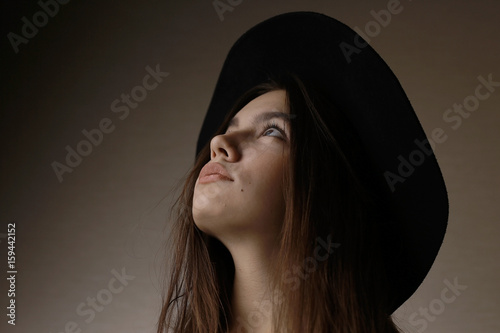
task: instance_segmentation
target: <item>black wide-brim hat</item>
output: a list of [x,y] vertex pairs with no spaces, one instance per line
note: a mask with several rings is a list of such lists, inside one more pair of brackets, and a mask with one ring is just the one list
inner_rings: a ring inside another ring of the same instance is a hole
[[433,264],[443,240],[448,220],[448,201],[445,185],[437,162],[425,134],[407,97],[395,75],[377,53],[353,30],[337,20],[319,13],[307,12],[294,12],[275,16],[255,26],[238,39],[228,54],[222,69],[197,142],[196,156],[210,140],[240,96],[254,86],[268,81],[270,77],[292,73],[303,80],[322,88],[328,97],[348,118],[377,170],[387,179],[389,205],[398,210],[400,218],[390,220],[381,233],[383,250],[389,277],[391,312],[395,310],[411,296],[422,282]]

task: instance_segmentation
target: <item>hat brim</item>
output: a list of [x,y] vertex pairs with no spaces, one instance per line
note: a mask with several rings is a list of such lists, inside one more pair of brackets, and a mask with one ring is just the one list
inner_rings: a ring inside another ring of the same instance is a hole
[[448,220],[448,200],[445,185],[438,164],[416,115],[399,82],[391,70],[376,52],[353,30],[337,20],[322,14],[310,12],[294,12],[275,16],[257,25],[244,34],[234,45],[226,58],[198,138],[196,156],[209,141],[229,111],[241,95],[251,88],[268,80],[269,76],[291,73],[322,88],[342,111],[354,126],[360,139],[378,170],[391,173],[383,175],[392,181],[390,201],[398,207],[401,219],[384,228],[382,240],[391,288],[392,312],[408,299],[422,282],[433,264],[443,240]]

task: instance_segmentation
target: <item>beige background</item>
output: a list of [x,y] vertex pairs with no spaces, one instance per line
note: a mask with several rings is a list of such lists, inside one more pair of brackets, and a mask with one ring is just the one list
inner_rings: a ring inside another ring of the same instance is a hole
[[[306,0],[288,1],[243,0],[220,20],[210,0],[197,1],[118,1],[94,2],[74,1],[60,7],[59,12],[15,54],[6,37],[2,39],[1,136],[2,141],[0,183],[1,189],[0,236],[5,237],[7,223],[16,221],[17,289],[17,326],[6,325],[7,287],[5,277],[0,284],[1,332],[63,332],[68,322],[74,322],[82,332],[153,332],[159,309],[159,268],[165,257],[160,247],[166,236],[166,219],[176,183],[181,181],[193,161],[197,136],[226,53],[234,41],[251,26],[276,14],[298,10],[318,11],[334,17],[353,27],[361,28],[374,19],[370,12],[387,8],[388,1]],[[448,187],[450,203],[449,229],[441,251],[428,277],[411,299],[396,312],[396,319],[407,332],[500,332],[499,239],[500,134],[499,125],[500,86],[454,131],[442,118],[446,110],[473,94],[481,76],[500,80],[498,1],[450,1],[401,0],[402,9],[370,42],[395,72],[406,91],[427,134],[441,127],[449,138],[437,146],[436,153]],[[64,163],[66,145],[73,147],[84,137],[80,131],[96,128],[103,118],[110,118],[115,127],[81,164],[59,182],[51,166],[52,161]],[[142,83],[146,66],[157,66],[169,74],[123,121],[110,109],[113,101]],[[23,15],[30,19],[41,8],[34,2],[3,11],[4,36],[10,31],[20,34]],[[76,314],[77,306],[98,295],[112,295],[112,300],[87,323],[90,316]],[[439,309],[445,279],[467,286],[454,301]],[[134,277],[121,292],[113,294],[106,291],[116,269]],[[413,326],[408,320],[414,313],[430,306],[440,314]],[[6,271],[6,238],[0,238],[1,270]]]

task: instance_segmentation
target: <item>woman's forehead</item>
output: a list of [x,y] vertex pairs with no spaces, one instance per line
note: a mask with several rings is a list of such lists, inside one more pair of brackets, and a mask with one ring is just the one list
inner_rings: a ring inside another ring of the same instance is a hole
[[289,109],[286,100],[286,90],[274,90],[259,96],[249,102],[239,111],[233,117],[228,124],[228,127],[233,126],[237,127],[241,121],[243,122],[247,122],[252,119],[258,121],[262,121],[276,116],[286,118],[278,113],[289,114]]

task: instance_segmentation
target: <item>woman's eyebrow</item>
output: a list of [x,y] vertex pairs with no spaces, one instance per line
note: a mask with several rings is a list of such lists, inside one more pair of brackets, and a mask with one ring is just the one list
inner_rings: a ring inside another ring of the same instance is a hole
[[[269,120],[273,118],[279,118],[285,120],[289,124],[290,120],[296,117],[296,115],[292,115],[290,114],[277,111],[273,111],[271,112],[265,112],[255,116],[252,122],[255,125],[261,122],[263,122]],[[230,126],[238,127],[239,122],[239,118],[233,117],[229,122],[227,128],[232,127]]]

